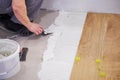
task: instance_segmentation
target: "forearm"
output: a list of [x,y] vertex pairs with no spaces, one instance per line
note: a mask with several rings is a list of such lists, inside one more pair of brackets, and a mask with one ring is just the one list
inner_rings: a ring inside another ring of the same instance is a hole
[[[27,11],[25,3],[25,0],[13,0],[12,3],[12,5],[13,11],[18,20],[25,26],[28,28],[29,26],[30,21],[27,15]],[[19,5],[18,3],[19,1]]]
[[37,35],[41,34],[43,31],[43,30],[42,26],[36,23],[34,23],[30,22],[30,21],[27,15],[27,11],[25,3],[25,0],[12,0],[12,5],[13,11],[18,20],[30,31],[36,34]]

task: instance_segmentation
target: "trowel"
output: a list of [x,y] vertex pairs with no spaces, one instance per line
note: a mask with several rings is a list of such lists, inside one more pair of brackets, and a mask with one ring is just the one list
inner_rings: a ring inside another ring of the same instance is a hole
[[45,36],[53,34],[53,32],[49,31],[47,30],[49,29],[45,29],[40,35]]

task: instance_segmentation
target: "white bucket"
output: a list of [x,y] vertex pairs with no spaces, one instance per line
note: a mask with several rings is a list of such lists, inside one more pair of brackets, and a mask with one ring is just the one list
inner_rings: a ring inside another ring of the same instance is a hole
[[[4,79],[9,78],[13,76],[17,73],[19,72],[20,68],[19,53],[20,49],[20,45],[15,41],[7,39],[0,39],[0,55],[2,55],[2,57],[0,57],[0,79]],[[6,53],[7,55],[8,56],[5,55]],[[4,57],[3,55],[4,53]]]

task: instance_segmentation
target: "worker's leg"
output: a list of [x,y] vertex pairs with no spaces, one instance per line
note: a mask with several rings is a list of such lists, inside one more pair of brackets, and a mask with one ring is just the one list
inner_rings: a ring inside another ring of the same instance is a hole
[[10,19],[10,15],[9,15],[12,10],[11,5],[11,0],[0,0],[0,19]]
[[[2,26],[10,30],[15,31],[16,27],[10,24],[12,24],[12,21],[10,21],[11,16],[9,15],[12,13],[12,9],[11,4],[12,6],[12,0],[0,0],[0,23],[1,23],[5,26]],[[19,27],[19,26],[18,25],[18,27]],[[14,28],[13,29],[13,27],[14,27]]]
[[[41,5],[43,1],[44,0],[26,0],[27,11],[29,19],[32,21],[36,20],[35,19],[35,16],[36,18],[40,10]],[[18,20],[14,14],[11,19],[13,22],[21,24]]]
[[42,4],[43,0],[26,0],[27,9],[29,18],[31,18],[29,19],[34,21],[37,16],[38,16],[40,9],[40,8]]

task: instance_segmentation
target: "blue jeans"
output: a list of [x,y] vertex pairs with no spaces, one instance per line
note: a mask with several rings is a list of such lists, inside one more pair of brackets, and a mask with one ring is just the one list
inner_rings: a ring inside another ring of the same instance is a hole
[[[42,0],[24,0],[26,1],[27,13],[28,16],[31,21],[33,21],[38,14],[39,11],[42,3],[44,1]],[[10,14],[11,18],[11,19],[13,22],[21,24],[16,17],[13,12],[11,4],[12,4],[12,0],[0,0],[0,14]],[[19,3],[18,2],[18,4],[19,4]]]

